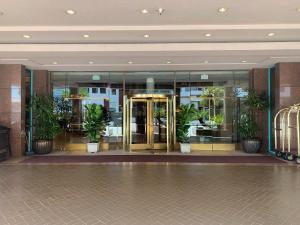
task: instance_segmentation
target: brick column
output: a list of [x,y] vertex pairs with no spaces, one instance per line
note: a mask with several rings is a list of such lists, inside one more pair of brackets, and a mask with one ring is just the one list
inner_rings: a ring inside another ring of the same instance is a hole
[[10,136],[10,140],[12,156],[22,156],[25,151],[25,87],[25,76],[26,74],[25,67],[21,65],[6,65],[2,64],[0,67],[0,124],[7,127],[11,128]]
[[52,90],[51,85],[51,78],[49,72],[46,70],[34,70],[33,75],[33,85],[34,93],[38,95],[41,94],[51,94]]

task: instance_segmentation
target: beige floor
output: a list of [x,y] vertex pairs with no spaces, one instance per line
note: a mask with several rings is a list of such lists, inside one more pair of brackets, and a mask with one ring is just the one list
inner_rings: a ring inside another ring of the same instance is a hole
[[0,225],[62,225],[66,224],[75,225],[155,225],[202,225],[236,225],[257,225],[261,224],[270,225],[300,225],[300,167],[294,166],[269,166],[205,165],[131,164],[109,165],[48,165],[32,166],[16,164],[6,165],[0,163]]

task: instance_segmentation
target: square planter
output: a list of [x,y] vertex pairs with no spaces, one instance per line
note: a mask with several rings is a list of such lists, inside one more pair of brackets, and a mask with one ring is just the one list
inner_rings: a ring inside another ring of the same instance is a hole
[[87,149],[88,153],[95,153],[99,151],[99,143],[87,143]]
[[180,149],[181,153],[190,153],[191,152],[191,148],[189,143],[180,143]]

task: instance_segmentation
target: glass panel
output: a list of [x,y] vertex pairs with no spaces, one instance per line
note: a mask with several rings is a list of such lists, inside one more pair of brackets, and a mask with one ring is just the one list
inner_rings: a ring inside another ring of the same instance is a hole
[[174,73],[172,72],[129,72],[125,73],[125,77],[126,95],[141,94],[173,94],[174,84]]
[[136,101],[138,102],[132,102],[132,113],[131,124],[132,140],[132,144],[146,144],[147,142],[147,121],[148,117],[147,112],[147,103],[146,101],[142,102]]
[[154,143],[167,143],[167,103],[165,102],[157,102],[155,101],[151,104],[153,104],[153,121],[152,119],[153,135]]
[[[53,95],[58,103],[57,110],[61,116],[60,121],[61,125],[64,129],[64,133],[60,135],[56,138],[56,143],[64,143],[64,145],[71,144],[81,144],[89,142],[89,141],[84,132],[83,127],[83,122],[86,114],[85,105],[92,104],[102,105],[108,120],[109,118],[109,78],[108,73],[82,72],[56,72],[52,73]],[[108,124],[101,142],[103,143],[108,142]],[[105,89],[105,93],[100,91],[101,89]],[[107,148],[101,150],[107,150]]]
[[190,141],[193,143],[233,143],[237,141],[239,113],[240,97],[243,97],[243,93],[245,93],[248,85],[248,73],[228,71],[200,71],[196,72],[191,72],[190,77],[190,84],[191,88],[190,95],[191,104],[193,104],[198,111],[198,119],[191,122],[190,132]]
[[[202,71],[152,72],[53,72],[51,77],[53,86],[53,96],[64,101],[60,102],[63,109],[61,124],[65,129],[65,133],[60,134],[56,141],[62,148],[66,144],[73,143],[80,144],[88,142],[81,125],[85,116],[85,105],[95,103],[103,106],[107,112],[109,120],[104,136],[101,141],[112,150],[123,149],[123,122],[126,130],[125,144],[129,144],[129,114],[124,122],[122,113],[126,110],[123,104],[123,97],[137,97],[139,93],[143,98],[154,98],[159,95],[170,97],[169,106],[169,140],[173,145],[176,129],[172,112],[177,111],[180,105],[188,105],[193,104],[199,112],[198,118],[190,123],[189,135],[191,143],[234,143],[239,141],[238,127],[240,112],[240,105],[247,94],[249,83],[249,71]],[[147,109],[147,102],[135,102],[134,107],[133,129],[135,127],[132,143],[148,143],[154,139],[154,143],[166,143],[167,136],[165,130],[166,125],[165,116],[157,117],[161,108],[166,109],[166,103],[156,102]],[[147,118],[147,110],[152,111]],[[126,113],[130,111],[128,104]],[[151,132],[147,133],[147,125]]]
[[123,149],[123,109],[123,73],[115,72],[111,72],[109,77],[110,83],[110,92],[108,93],[109,97],[109,110],[110,120],[108,129],[109,141],[109,146],[110,150],[114,150]]

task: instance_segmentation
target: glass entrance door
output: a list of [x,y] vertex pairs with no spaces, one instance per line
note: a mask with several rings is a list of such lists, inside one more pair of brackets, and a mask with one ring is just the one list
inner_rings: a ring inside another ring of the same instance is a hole
[[126,139],[127,149],[132,150],[169,150],[170,140],[170,132],[171,134],[170,125],[170,107],[171,105],[167,97],[154,98],[156,97],[130,97],[132,98],[124,100],[127,102],[125,110],[126,117],[125,120],[125,125]]

